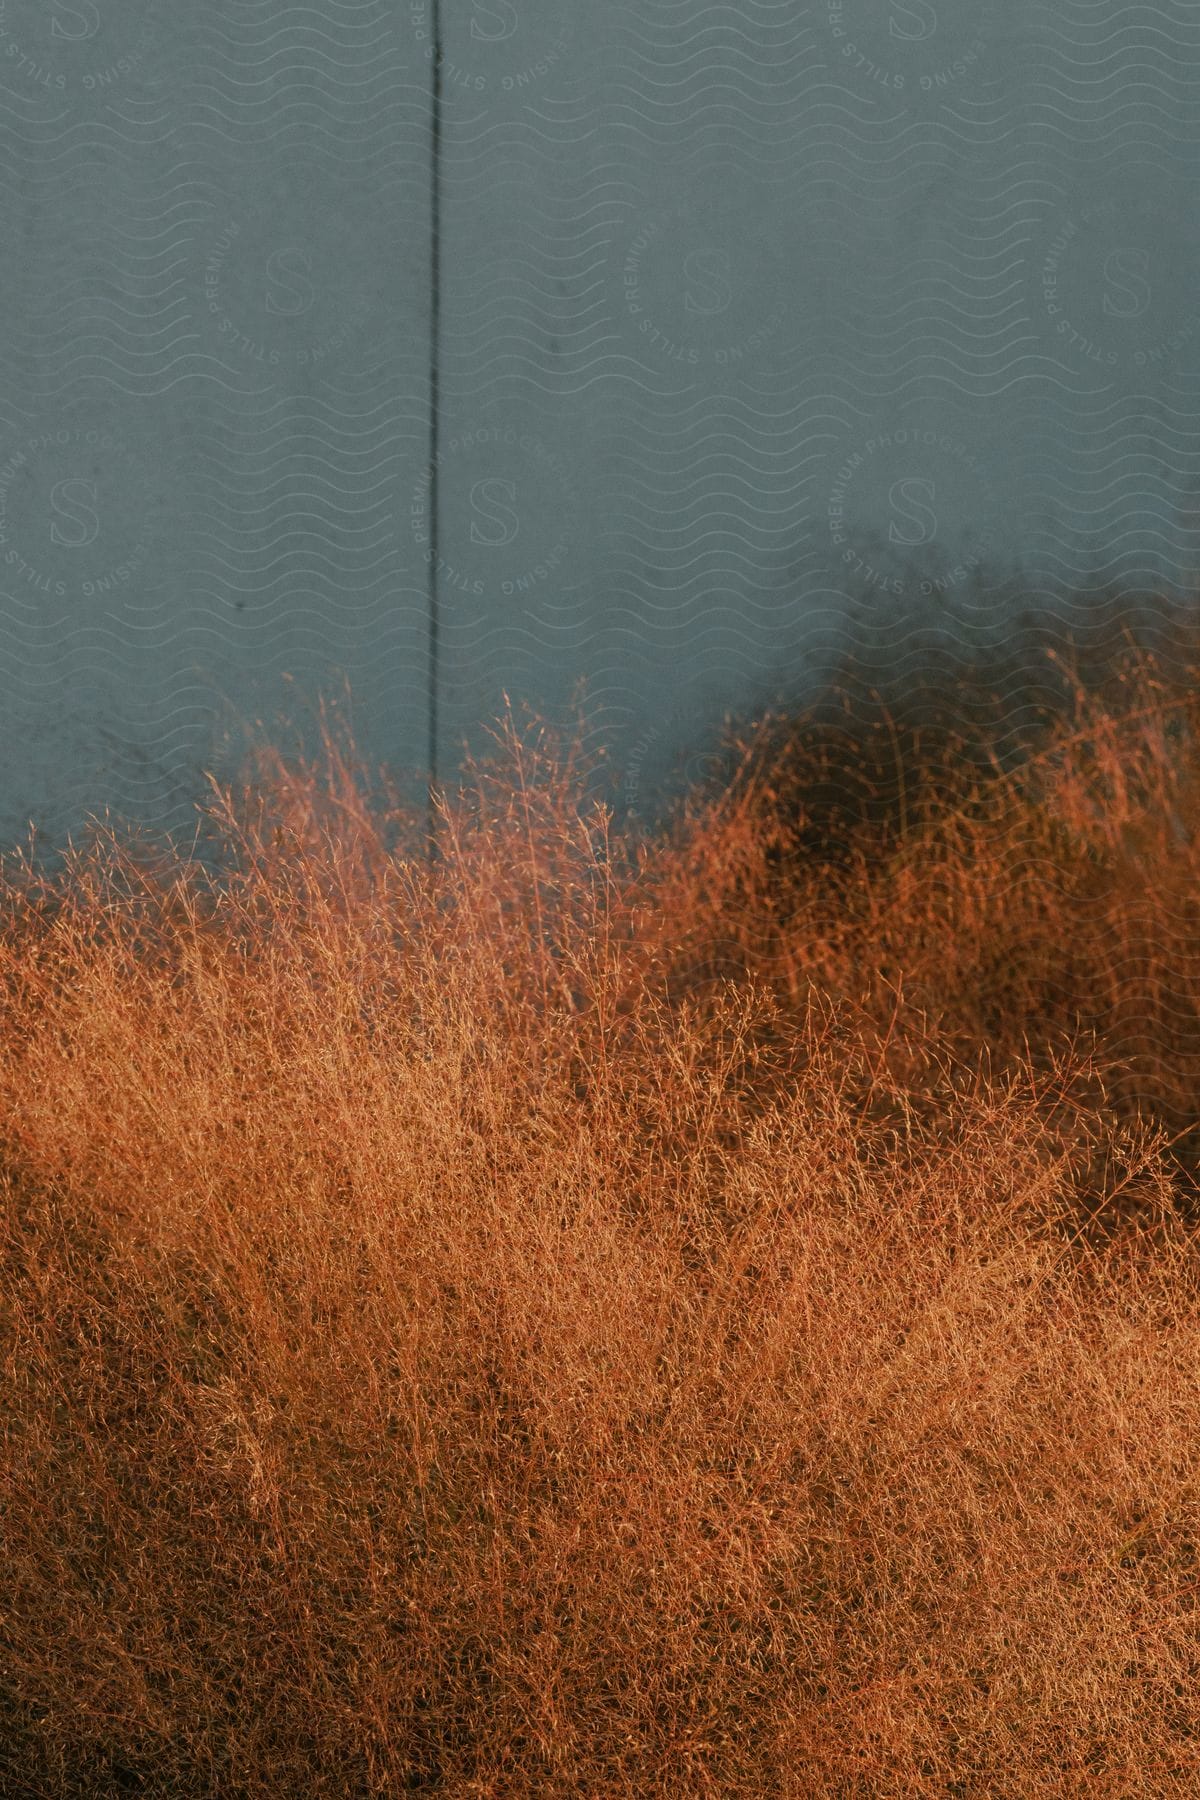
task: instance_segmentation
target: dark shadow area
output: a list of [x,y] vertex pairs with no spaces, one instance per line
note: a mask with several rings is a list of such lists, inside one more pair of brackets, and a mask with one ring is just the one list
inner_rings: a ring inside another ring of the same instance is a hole
[[679,805],[681,789],[692,800],[719,795],[743,763],[752,736],[756,769],[769,774],[780,816],[794,826],[794,852],[833,866],[888,858],[904,838],[996,777],[1011,774],[1090,703],[1119,710],[1130,701],[1136,670],[1151,670],[1164,701],[1193,691],[1200,666],[1200,597],[1130,592],[1099,579],[1068,598],[1030,597],[1030,583],[1020,572],[975,574],[953,596],[936,591],[934,575],[909,565],[905,596],[865,591],[847,607],[844,645],[814,697],[784,683],[764,684],[754,706],[728,718],[681,751],[657,823]]

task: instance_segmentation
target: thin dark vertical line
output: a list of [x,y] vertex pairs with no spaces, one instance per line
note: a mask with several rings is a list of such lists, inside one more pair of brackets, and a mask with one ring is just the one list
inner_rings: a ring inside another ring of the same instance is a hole
[[439,451],[441,268],[442,96],[442,41],[440,0],[432,0],[431,13],[433,66],[432,85],[431,164],[430,292],[431,296],[429,408],[430,493],[430,555],[428,585],[429,633],[428,693],[428,831],[431,857],[436,849],[435,788],[438,776],[440,612],[438,570],[439,548]]

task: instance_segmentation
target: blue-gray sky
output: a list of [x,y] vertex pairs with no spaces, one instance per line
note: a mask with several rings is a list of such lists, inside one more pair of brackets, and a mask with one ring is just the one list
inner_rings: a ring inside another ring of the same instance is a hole
[[[1097,577],[1132,593],[1190,591],[1200,559],[1200,11],[1188,0],[1136,7],[1113,0],[735,0],[447,0],[444,62],[440,755],[445,770],[509,694],[559,717],[580,678],[629,800],[712,715],[771,688],[811,682],[843,641],[849,604],[875,644],[903,646],[926,584],[994,631],[1015,569],[1030,600],[1060,610]],[[31,818],[53,840],[95,808],[182,827],[205,767],[227,768],[243,720],[307,719],[317,695],[349,681],[363,750],[420,773],[427,737],[430,17],[425,0],[0,0],[0,197],[8,252],[0,299],[1,837],[10,842]]]

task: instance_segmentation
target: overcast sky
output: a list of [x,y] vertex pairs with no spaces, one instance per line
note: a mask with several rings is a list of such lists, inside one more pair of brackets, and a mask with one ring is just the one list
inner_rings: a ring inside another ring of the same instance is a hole
[[[844,638],[849,605],[875,645],[903,644],[922,608],[995,629],[1015,577],[1039,606],[1069,608],[1087,582],[1186,592],[1200,563],[1200,188],[1200,13],[1195,5],[961,0],[450,0],[443,61],[441,358],[436,483],[430,469],[431,25],[428,0],[121,0],[6,0],[0,8],[0,196],[7,245],[0,400],[0,652],[5,668],[0,834],[9,842],[31,817],[53,839],[95,807],[181,826],[205,769],[235,757],[244,720],[303,729],[318,695],[350,681],[362,748],[420,775],[427,755],[431,673],[436,676],[443,772],[510,694],[558,717],[579,680],[631,800],[720,709],[814,682]],[[433,499],[438,501],[439,666],[429,668]]]

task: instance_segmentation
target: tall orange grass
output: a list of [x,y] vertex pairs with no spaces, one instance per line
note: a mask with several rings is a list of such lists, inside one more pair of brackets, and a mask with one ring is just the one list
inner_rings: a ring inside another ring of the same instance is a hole
[[0,899],[4,1591],[0,1599],[0,1792],[7,1796],[759,1796],[1191,1795],[1200,1790],[1200,1295],[1192,1131],[1200,1071],[1200,706],[1143,669],[1123,700],[1082,701],[1030,754],[1003,768],[893,735],[890,787],[862,740],[771,721],[732,743],[729,780],[649,837],[614,829],[576,746],[511,719],[444,809],[435,860],[400,804],[371,803],[350,752],[331,736],[315,763],[263,761],[244,791],[214,790],[207,827],[223,850],[219,870],[99,831],[52,874],[11,858]]

